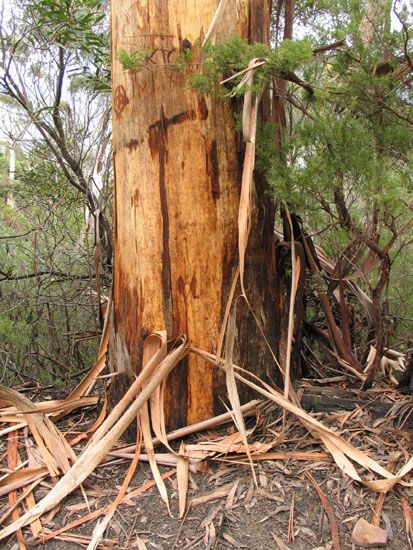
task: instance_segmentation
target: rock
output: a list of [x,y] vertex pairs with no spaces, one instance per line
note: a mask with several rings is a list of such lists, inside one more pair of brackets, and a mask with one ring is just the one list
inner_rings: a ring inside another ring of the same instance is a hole
[[353,530],[352,537],[353,542],[359,546],[368,547],[382,547],[387,545],[388,541],[388,535],[386,530],[382,529],[371,524],[362,518],[360,518],[357,522]]

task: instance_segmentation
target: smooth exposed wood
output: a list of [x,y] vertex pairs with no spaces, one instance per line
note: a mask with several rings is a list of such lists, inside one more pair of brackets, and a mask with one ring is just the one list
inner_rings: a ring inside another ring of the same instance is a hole
[[[200,348],[212,352],[216,351],[223,313],[238,259],[237,244],[237,226],[240,176],[239,147],[231,102],[200,95],[186,84],[188,72],[199,69],[200,46],[218,5],[217,1],[140,0],[136,2],[112,1],[113,140],[115,173],[115,226],[114,311],[110,342],[111,368],[126,375],[114,385],[114,393],[121,395],[133,374],[140,370],[143,340],[151,331],[167,330],[168,338],[173,339],[184,333]],[[222,375],[216,373],[202,358],[192,355],[170,375],[166,400],[170,428],[199,421],[218,413],[220,400],[225,394]],[[272,240],[273,210],[264,211],[269,203],[267,198],[261,202],[254,196],[256,206],[252,239],[254,246],[248,260],[247,275],[255,284],[251,301],[271,343],[275,341],[275,295],[270,289],[275,269]],[[223,40],[235,32],[244,37],[268,39],[270,2],[229,0],[216,29],[214,40]],[[260,373],[269,362],[269,355],[250,312],[243,304],[238,311],[237,357]],[[117,53],[121,48],[130,53],[144,49],[151,51],[147,64],[140,70],[125,70],[117,59]],[[191,65],[185,73],[177,67],[179,53],[190,48],[192,53]]]

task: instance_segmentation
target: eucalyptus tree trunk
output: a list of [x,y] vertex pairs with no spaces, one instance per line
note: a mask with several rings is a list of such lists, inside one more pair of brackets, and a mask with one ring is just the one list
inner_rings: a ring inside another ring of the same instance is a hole
[[[115,173],[114,304],[110,343],[110,362],[114,371],[120,373],[112,385],[112,399],[117,401],[141,366],[143,340],[153,331],[166,330],[170,341],[185,333],[196,347],[215,353],[231,284],[238,262],[238,214],[242,148],[236,133],[232,102],[198,94],[186,84],[189,71],[198,70],[202,54],[200,45],[218,6],[218,1],[140,0],[133,2],[112,0],[113,139]],[[275,293],[275,252],[273,232],[274,208],[261,181],[253,198],[253,218],[246,264],[246,286],[252,308],[270,345],[277,351],[277,301]],[[223,375],[195,355],[191,355],[171,374],[166,394],[166,407],[169,428],[210,417],[218,411],[226,394]],[[214,40],[224,40],[233,34],[259,41],[267,41],[269,37],[270,1],[229,0],[217,23]],[[250,310],[243,302],[238,308],[236,347],[236,361],[261,376],[278,379],[273,360]],[[125,70],[117,56],[120,49],[132,54],[137,51],[150,50],[149,60],[140,70]],[[191,66],[184,72],[177,67],[180,54],[191,49]]]

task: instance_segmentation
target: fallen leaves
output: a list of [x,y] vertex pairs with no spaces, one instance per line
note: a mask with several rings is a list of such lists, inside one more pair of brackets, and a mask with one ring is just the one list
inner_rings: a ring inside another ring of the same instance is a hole
[[[167,453],[154,453],[153,457],[157,463],[168,462],[177,469],[162,475],[162,479],[176,475],[177,505],[180,517],[184,517],[189,507],[193,508],[222,500],[219,506],[220,514],[229,512],[241,505],[247,509],[250,504],[254,505],[258,496],[275,501],[276,511],[286,514],[290,513],[290,538],[300,532],[302,527],[295,528],[295,502],[289,498],[289,506],[283,505],[285,498],[279,492],[273,492],[268,475],[259,468],[257,474],[260,486],[254,492],[254,485],[247,486],[238,479],[225,484],[226,468],[221,471],[223,484],[205,493],[197,494],[188,498],[190,466],[196,468],[205,461],[221,459],[234,463],[230,468],[235,468],[238,462],[249,462],[242,436],[236,429],[227,433],[218,432],[202,439],[197,443],[187,443],[175,451]],[[128,490],[134,463],[117,495],[111,505],[88,512],[85,516],[54,531],[43,528],[43,534],[37,519],[44,500],[49,498],[49,505],[43,509],[55,509],[62,494],[61,490],[57,493],[59,498],[50,500],[50,496],[65,479],[72,485],[74,479],[66,474],[55,487],[51,489],[44,499],[37,504],[32,501],[29,507],[35,506],[11,525],[13,530],[16,526],[20,528],[30,523],[38,541],[45,541],[59,537],[72,542],[80,540],[92,549],[107,543],[101,538],[114,512],[121,504],[128,506],[134,505],[134,499],[147,490],[158,484],[153,480],[136,489]],[[95,431],[89,443],[71,468],[73,470],[85,454],[90,458],[98,449],[101,464],[115,456],[124,456],[126,461],[134,458],[135,464],[145,456],[136,445],[117,450],[112,448],[117,440],[114,436],[120,422],[125,414],[132,418],[129,408],[133,406],[136,415],[136,400],[145,392],[139,403],[149,395],[154,386],[164,379],[159,370],[168,371],[173,363],[179,360],[180,354],[187,352],[186,344],[182,343],[183,348],[178,347],[171,351],[175,354],[172,362],[169,356],[158,355],[155,362],[156,351],[148,361],[148,365],[155,382],[144,375],[134,383],[129,396],[118,410],[115,417],[103,421]],[[270,430],[263,439],[261,429],[256,426],[245,431],[252,460],[257,464],[263,461],[298,461],[313,468],[332,461],[332,453],[299,450],[291,451],[270,451],[274,445],[286,445],[288,438],[279,438],[279,434]],[[30,446],[30,440],[24,439],[26,447],[32,457],[31,462],[34,466],[16,464],[0,481],[0,489],[5,495],[14,489],[24,488],[17,497],[13,510],[22,504],[43,479],[50,475],[48,469],[41,465],[41,455]],[[208,545],[214,544],[220,536],[230,545],[235,546],[239,538],[230,532],[225,532],[227,539],[217,530],[213,520],[205,528],[204,537]],[[92,537],[79,537],[72,530],[103,517]],[[351,415],[347,412],[337,416],[337,424],[343,426],[363,419],[363,415]],[[231,412],[226,415],[195,425],[198,429],[215,427],[223,421],[231,419]],[[310,416],[314,422],[314,426],[321,430],[322,424],[300,409],[297,412],[294,405],[288,401],[290,412],[299,413],[304,421],[303,425],[308,427],[307,421]],[[411,515],[407,501],[402,500],[406,527],[411,537]],[[262,406],[257,401],[242,407],[242,413],[247,415],[257,410],[257,406],[267,411],[268,405]],[[166,434],[159,418],[157,433],[167,442],[175,438],[174,434]],[[330,527],[334,524],[324,493],[320,490],[319,495],[329,519]],[[332,441],[337,443],[342,438],[329,428],[323,426],[324,433],[332,434]],[[162,347],[162,335],[156,335],[152,342],[158,350]],[[338,535],[332,527],[333,547],[338,548],[336,540]],[[78,486],[86,472],[82,471],[75,479]],[[402,457],[398,454],[392,461],[395,467]],[[274,542],[280,549],[284,543],[279,537],[277,542],[274,538]],[[160,439],[153,439],[149,426],[148,437],[153,443]],[[83,459],[89,471],[93,466],[88,460]],[[136,391],[135,402],[128,398]],[[234,365],[234,378],[240,372]],[[192,433],[191,427],[185,427],[186,433]],[[286,399],[281,394],[277,393],[277,399]],[[12,512],[2,516],[4,522]],[[87,505],[78,506],[79,512]],[[87,493],[92,495],[96,492],[88,490]],[[216,482],[221,484],[220,478],[216,477]],[[379,429],[375,428],[375,434],[379,434]],[[15,430],[10,437],[19,433]],[[309,441],[316,442],[308,435]],[[158,402],[155,407],[161,410]],[[271,514],[262,521],[274,516]],[[260,411],[257,418],[262,418]],[[151,382],[150,388],[145,386]],[[388,469],[390,475],[391,463]],[[347,446],[344,451],[349,452]],[[350,452],[349,457],[354,460]],[[42,414],[47,414],[46,409]]]
[[[397,484],[408,486],[413,486],[413,482],[406,482],[403,478],[408,475],[413,468],[413,457],[409,458],[404,465],[395,475],[366,454],[350,444],[315,418],[285,397],[279,392],[246,370],[234,365],[234,378],[278,405],[283,409],[293,413],[303,424],[309,430],[320,439],[330,453],[337,465],[344,474],[376,491],[385,493],[389,491]],[[362,478],[351,461],[375,473],[385,479],[370,479],[366,477]],[[215,365],[216,359],[215,355],[191,347],[192,352],[200,355]],[[246,377],[252,378],[253,382]]]
[[189,502],[191,506],[194,506],[217,500],[218,499],[224,498],[228,496],[233,486],[232,483],[213,490],[203,495],[191,498]]
[[[180,344],[163,359],[163,354],[160,350],[152,357],[123,398],[111,412],[108,417],[98,429],[82,453],[73,465],[44,498],[12,524],[3,529],[0,533],[0,540],[8,536],[30,523],[55,506],[67,495],[82,483],[104,458],[114,444],[147,402],[155,389],[187,352],[188,345],[184,339]],[[164,342],[166,335],[159,333],[158,337]],[[137,398],[127,407],[133,397]]]

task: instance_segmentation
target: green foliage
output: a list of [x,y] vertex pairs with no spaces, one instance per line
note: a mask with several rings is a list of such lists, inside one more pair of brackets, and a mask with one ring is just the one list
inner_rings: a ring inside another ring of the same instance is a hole
[[276,132],[276,123],[263,122],[262,120],[258,120],[257,128],[256,151],[256,168],[261,172],[268,173],[268,167],[272,165],[278,155],[278,151],[277,151],[274,137]]
[[[110,73],[108,0],[40,0],[36,2],[24,1],[24,12],[23,17],[32,27],[27,39],[29,47],[36,47],[42,42],[59,47],[74,53],[78,62],[77,69],[72,68],[71,78],[76,79],[76,86],[79,87],[81,82],[83,87],[102,92],[110,90]],[[19,44],[20,48],[26,46],[26,40]]]
[[43,30],[48,30],[55,41],[66,47],[70,47],[78,49],[83,49],[93,54],[97,54],[97,50],[107,43],[99,32],[99,24],[103,23],[106,17],[107,2],[102,0],[38,0],[34,5],[29,7],[37,17],[38,23],[43,26]]
[[123,48],[117,51],[116,56],[117,59],[121,64],[124,70],[128,70],[137,71],[141,70],[145,65],[152,52],[152,49],[143,49],[130,53],[126,52]]
[[[13,384],[27,376],[55,383],[68,382],[73,374],[90,366],[96,356],[99,332],[97,301],[89,292],[97,287],[94,277],[93,249],[95,237],[90,216],[85,221],[85,202],[92,192],[103,213],[111,197],[110,147],[107,147],[109,122],[107,94],[110,84],[109,62],[108,3],[96,0],[18,0],[12,7],[12,17],[9,22],[5,14],[0,32],[3,46],[1,86],[2,127],[16,142],[16,169],[14,181],[9,180],[9,143],[0,149],[0,194],[3,204],[0,210],[0,294],[1,298],[0,317],[0,383]],[[100,195],[94,183],[96,160],[106,169],[98,173]],[[101,282],[105,290],[111,281],[103,264],[104,274]],[[102,248],[105,254],[106,241],[102,231]],[[13,85],[14,81],[18,82],[20,97]]]
[[183,50],[179,52],[177,60],[178,69],[183,72],[185,72],[188,68],[192,60],[192,52],[190,48],[184,48]]
[[4,314],[0,316],[0,338],[2,342],[2,345],[20,352],[27,346],[30,344],[31,338],[31,327],[26,322],[15,320],[14,321]]
[[188,76],[188,83],[201,93],[207,93],[217,96],[225,96],[230,94],[243,95],[247,88],[235,88],[241,81],[244,75],[236,76],[231,82],[230,91],[217,86],[220,80],[233,75],[246,68],[251,60],[256,58],[266,60],[266,64],[256,70],[254,76],[254,91],[261,91],[265,89],[273,75],[280,71],[289,72],[297,69],[312,58],[312,48],[310,42],[306,39],[293,41],[287,40],[279,47],[273,50],[267,45],[258,43],[251,44],[234,34],[230,39],[214,46],[207,44],[204,50],[204,56],[202,62],[202,72],[195,72]]
[[220,89],[216,88],[215,80],[212,79],[208,76],[196,72],[189,75],[187,80],[188,84],[196,90],[201,94],[210,94],[216,96],[216,95],[223,96],[227,95]]
[[[266,45],[260,44],[249,45],[246,40],[242,40],[238,35],[233,35],[229,40],[214,46],[208,43],[204,49],[201,73],[195,72],[188,76],[188,83],[201,93],[209,93],[213,95],[220,96],[228,95],[228,91],[222,87],[218,87],[218,83],[223,78],[231,75],[245,68],[251,59],[256,58],[263,58],[268,56],[270,49]],[[237,77],[232,84],[233,86],[240,82],[242,77]]]
[[313,56],[313,48],[310,41],[308,39],[296,40],[290,40],[286,39],[279,46],[273,49],[269,57],[269,70],[270,74],[274,74],[277,71],[286,72],[295,71],[302,68],[306,64],[312,60]]
[[[3,206],[0,210],[0,254],[2,258],[0,269],[0,291],[1,295],[0,322],[0,378],[3,383],[12,384],[16,382],[15,371],[24,376],[34,377],[43,383],[52,382],[56,384],[68,379],[68,374],[91,364],[95,358],[98,339],[77,342],[77,336],[97,329],[96,304],[85,293],[94,286],[91,252],[93,248],[93,235],[81,235],[84,229],[83,202],[79,194],[67,189],[61,175],[53,162],[33,158],[23,163],[18,178],[12,188],[15,208]],[[16,280],[5,280],[7,277],[20,277]]]
[[[310,232],[320,233],[319,242],[332,257],[337,259],[348,244],[354,229],[363,232],[371,231],[373,210],[378,246],[383,246],[398,231],[413,210],[412,162],[413,138],[411,112],[413,93],[408,83],[395,78],[393,72],[408,61],[405,52],[409,50],[408,12],[396,6],[405,28],[392,29],[390,23],[390,3],[371,3],[368,16],[364,4],[357,0],[336,0],[332,2],[304,0],[296,3],[296,25],[305,36],[303,40],[283,40],[272,48],[259,44],[251,45],[236,36],[214,46],[208,44],[203,53],[202,71],[190,74],[188,83],[200,92],[225,97],[244,94],[248,88],[239,84],[246,73],[233,77],[245,69],[253,58],[265,59],[266,63],[254,71],[253,91],[262,92],[270,87],[275,75],[288,81],[287,128],[278,130],[275,125],[258,121],[256,169],[265,173],[275,199],[288,203],[295,213],[301,216]],[[345,39],[345,45],[314,57],[313,47]],[[373,270],[364,281],[366,291],[370,292],[379,281],[379,271]],[[410,229],[407,236],[400,239],[400,246],[413,235]],[[276,151],[275,140],[276,133],[281,141],[280,149]],[[391,253],[395,263],[399,262],[397,248]],[[230,79],[223,87],[218,84],[225,79]],[[398,274],[397,265],[392,265],[393,273]],[[344,211],[338,202],[343,201]],[[387,58],[383,63],[384,50]]]

